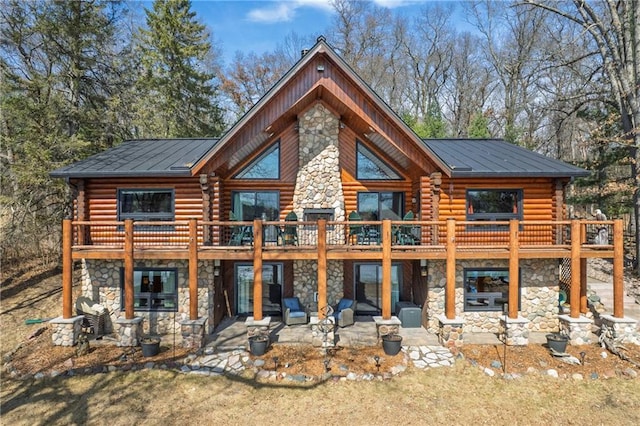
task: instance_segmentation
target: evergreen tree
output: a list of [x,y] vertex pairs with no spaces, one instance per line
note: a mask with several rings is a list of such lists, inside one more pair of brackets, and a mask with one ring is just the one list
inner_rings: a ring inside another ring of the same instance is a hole
[[156,0],[151,10],[145,8],[147,28],[140,30],[138,49],[140,53],[141,69],[137,83],[140,98],[135,107],[137,114],[136,135],[140,137],[190,137],[219,135],[223,127],[222,111],[217,104],[217,89],[214,85],[214,76],[207,68],[206,62],[211,56],[211,44],[205,26],[198,22],[188,0]]
[[488,126],[489,123],[487,118],[483,113],[478,113],[473,115],[469,125],[468,134],[469,138],[478,139],[483,139],[490,138],[491,136]]

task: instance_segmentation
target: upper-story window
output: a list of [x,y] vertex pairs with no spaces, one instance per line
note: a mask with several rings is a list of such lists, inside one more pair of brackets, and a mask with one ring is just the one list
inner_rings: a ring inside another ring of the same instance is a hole
[[386,219],[398,220],[403,217],[404,197],[404,192],[359,192],[357,195],[357,206],[358,212],[363,220],[372,221]]
[[362,180],[397,180],[401,179],[400,175],[381,159],[377,156],[360,142],[358,141],[356,145],[357,152],[356,165],[356,178]]
[[173,221],[175,213],[175,194],[173,189],[153,189],[146,188],[142,189],[118,189],[118,220],[132,219],[142,221]]
[[512,219],[522,219],[522,206],[523,192],[519,189],[468,189],[466,197],[467,220],[496,221],[504,221]]
[[247,166],[234,176],[237,179],[279,179],[280,175],[280,145],[279,141],[269,147]]
[[262,219],[268,221],[274,221],[279,220],[279,191],[236,191],[232,193],[232,209],[236,220],[247,221],[252,221],[255,219]]

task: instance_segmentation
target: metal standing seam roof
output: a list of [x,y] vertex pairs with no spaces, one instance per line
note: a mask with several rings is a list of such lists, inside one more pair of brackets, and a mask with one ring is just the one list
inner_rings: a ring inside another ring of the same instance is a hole
[[127,140],[118,146],[53,171],[49,174],[56,178],[89,178],[112,177],[129,177],[192,176],[193,166],[218,143],[219,138],[199,138],[195,139],[159,139]]
[[448,174],[452,177],[581,177],[590,175],[588,171],[558,160],[543,155],[499,139],[423,139],[424,144],[433,152],[441,166],[448,168]]

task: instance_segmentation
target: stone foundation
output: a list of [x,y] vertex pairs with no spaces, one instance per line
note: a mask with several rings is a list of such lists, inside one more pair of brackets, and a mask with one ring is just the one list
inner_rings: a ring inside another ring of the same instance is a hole
[[529,342],[529,320],[520,316],[514,319],[510,318],[502,318],[500,321],[503,329],[502,336],[503,341],[506,341],[506,344],[510,346],[526,346]]
[[577,318],[573,318],[568,315],[559,315],[558,318],[560,322],[560,332],[565,335],[569,336],[569,344],[574,345],[583,345],[592,343],[592,327],[593,321],[583,316]]
[[116,323],[117,345],[123,347],[130,347],[139,346],[143,333],[143,317],[136,317],[132,319],[117,318]]
[[390,319],[386,320],[379,316],[373,316],[373,319],[376,325],[377,335],[379,343],[383,336],[391,334],[399,334],[399,330],[401,325],[401,321],[395,316],[392,316]]
[[449,349],[462,347],[464,342],[464,319],[460,318],[448,319],[445,315],[440,315],[438,318],[439,325],[438,334],[439,343],[445,347],[449,348]]
[[207,319],[205,318],[200,318],[196,320],[185,320],[181,321],[181,332],[183,340],[183,347],[191,349],[199,349],[203,347],[205,343],[205,326]]
[[632,343],[640,346],[640,336],[637,327],[638,320],[627,318],[617,318],[610,315],[602,315],[601,318],[602,322],[601,329],[601,333],[606,333],[606,336],[615,340],[620,343]]
[[52,342],[54,346],[74,346],[76,343],[81,332],[81,327],[84,316],[77,316],[66,319],[60,317],[50,320],[49,322],[52,326],[53,331],[52,336]]

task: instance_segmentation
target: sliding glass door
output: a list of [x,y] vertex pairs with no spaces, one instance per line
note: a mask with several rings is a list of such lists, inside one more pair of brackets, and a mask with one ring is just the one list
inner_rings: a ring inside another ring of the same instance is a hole
[[[283,282],[283,265],[280,263],[264,263],[262,270],[263,279],[262,288],[262,296],[263,314],[268,315],[281,315],[282,310],[281,305]],[[235,270],[236,292],[236,314],[241,315],[253,315],[254,300],[253,289],[254,279],[253,264],[236,264]]]
[[[375,263],[359,263],[355,265],[355,283],[354,288],[356,297],[358,313],[362,315],[376,315],[381,313],[382,307],[382,268],[381,264]],[[399,300],[399,290],[402,277],[402,269],[400,264],[393,264],[391,270],[391,308],[393,312],[395,305]]]

